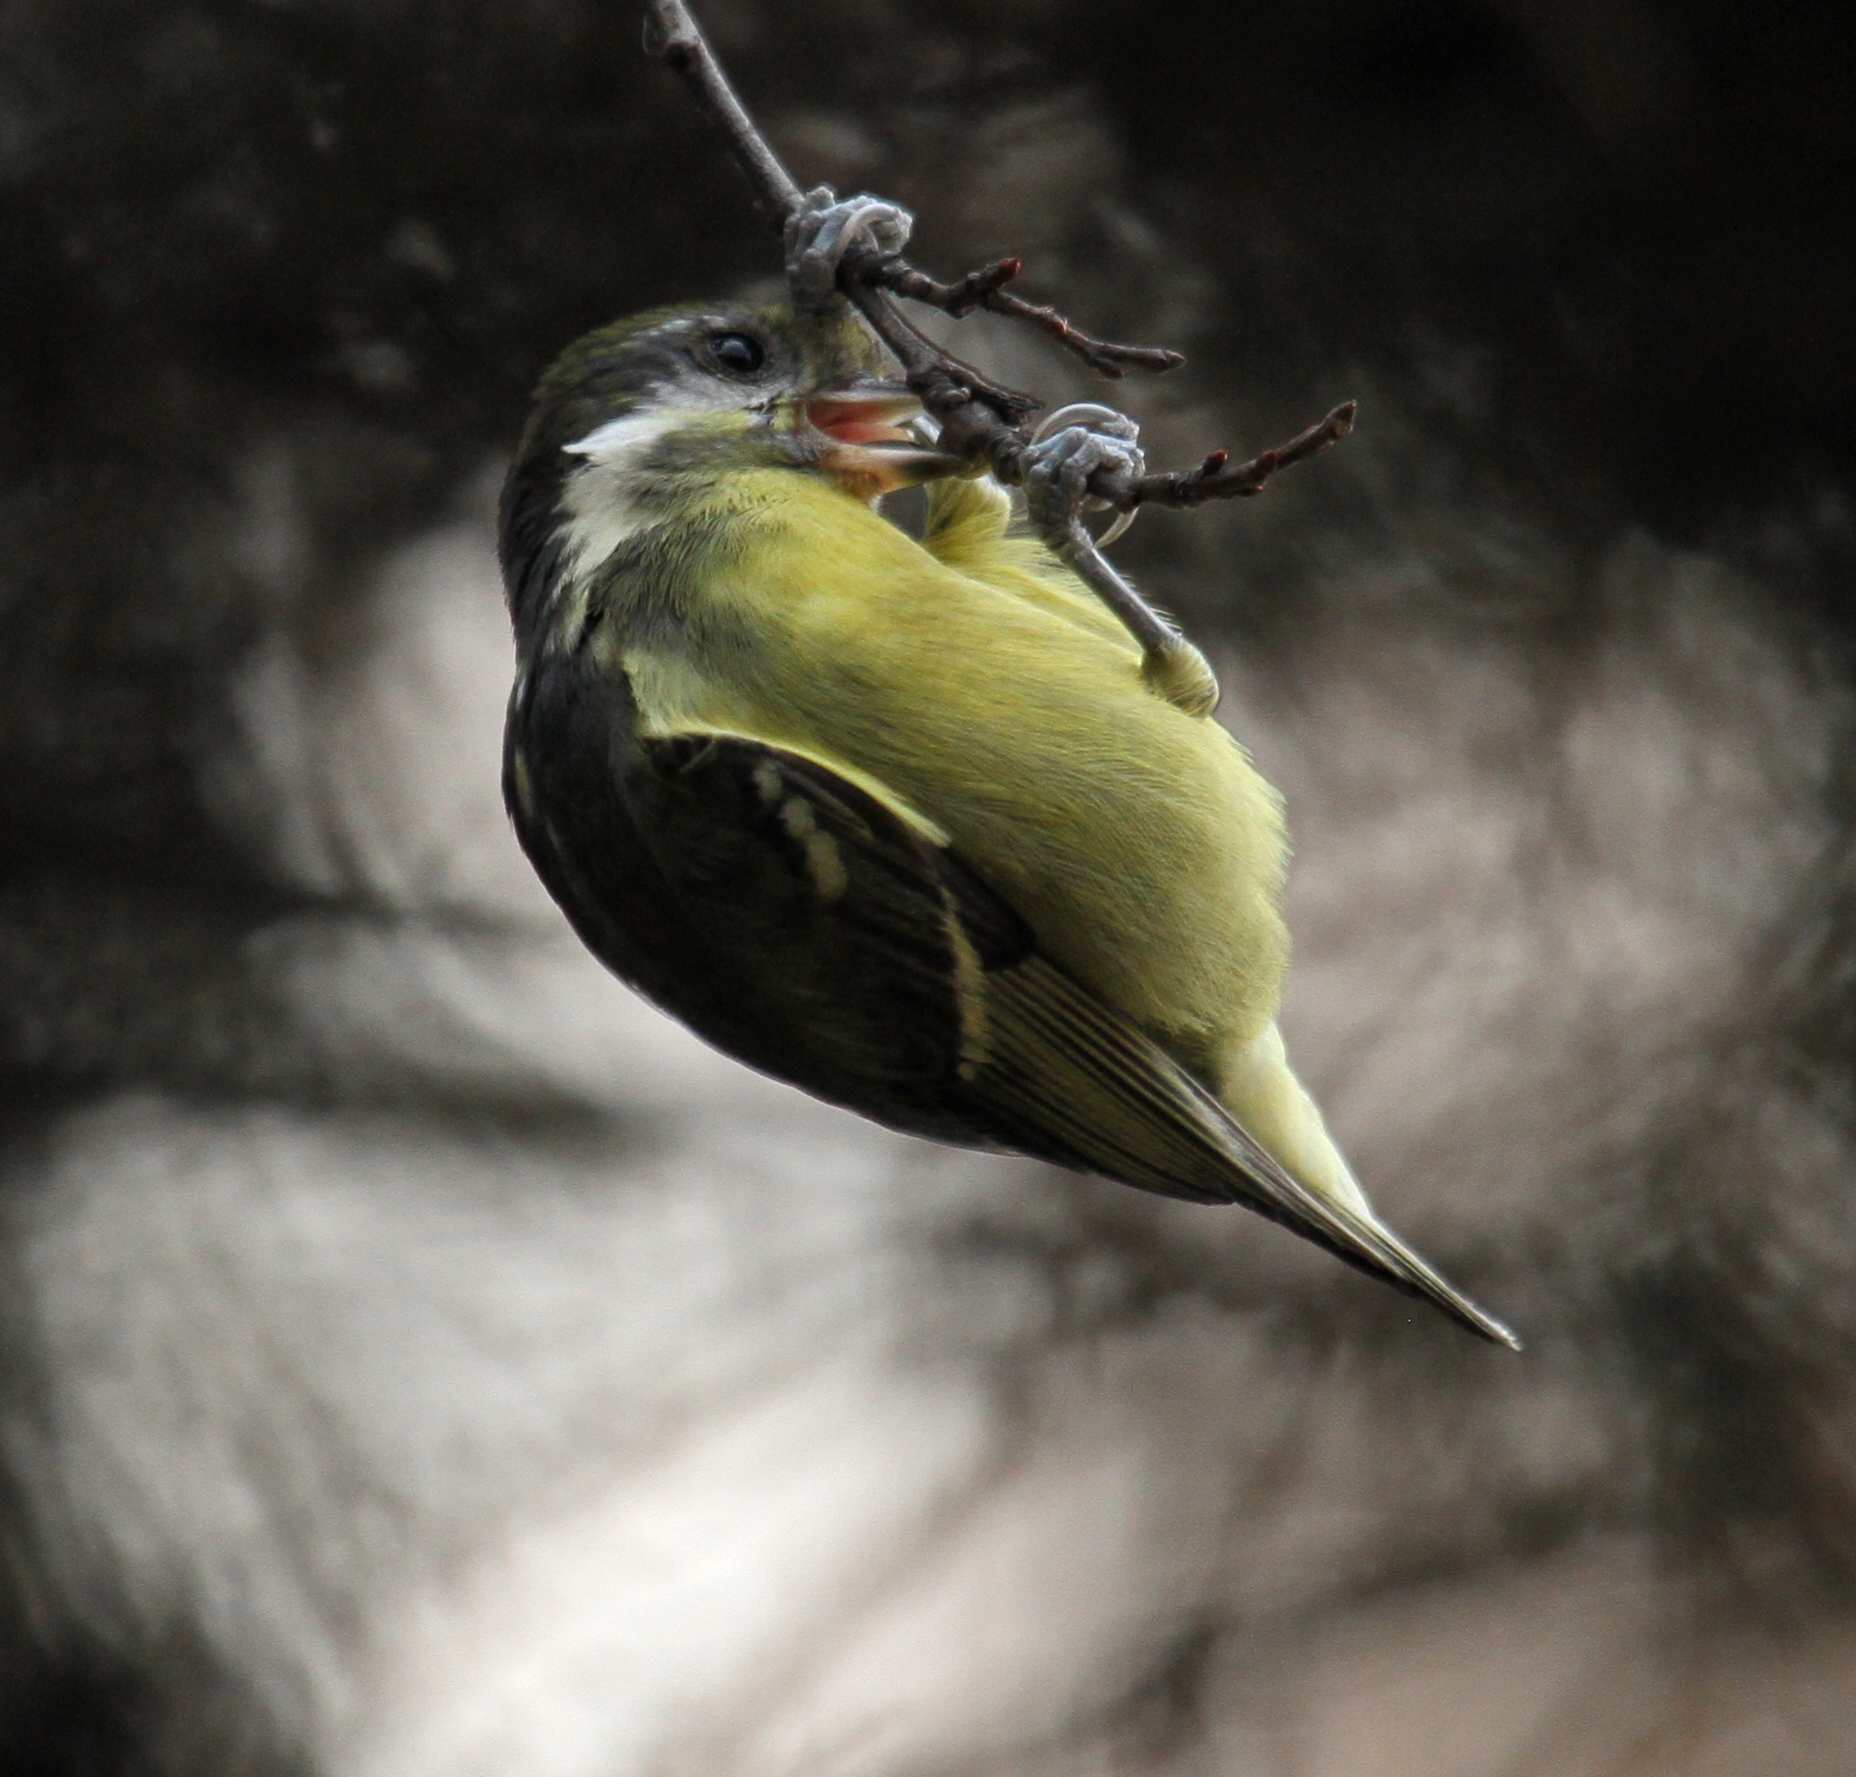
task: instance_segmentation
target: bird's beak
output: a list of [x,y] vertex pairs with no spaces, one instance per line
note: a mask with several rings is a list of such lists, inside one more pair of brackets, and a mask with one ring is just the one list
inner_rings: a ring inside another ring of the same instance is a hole
[[814,392],[800,403],[804,423],[825,440],[817,461],[829,473],[870,498],[949,475],[968,473],[969,464],[924,442],[908,421],[923,423],[921,402],[905,385],[892,382],[862,381],[848,386]]

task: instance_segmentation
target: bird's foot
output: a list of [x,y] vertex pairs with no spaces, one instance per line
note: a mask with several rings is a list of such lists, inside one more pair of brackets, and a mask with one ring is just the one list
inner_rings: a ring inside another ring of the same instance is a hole
[[1136,481],[1146,471],[1135,422],[1112,410],[1089,403],[1089,423],[1071,425],[1028,445],[1025,484],[1028,511],[1039,534],[1048,539],[1117,616],[1142,648],[1142,678],[1152,691],[1193,717],[1209,716],[1220,696],[1216,677],[1201,651],[1152,606],[1107,561],[1100,548],[1123,531],[1131,515],[1124,511],[1098,544],[1081,525],[1081,513],[1105,503],[1089,494],[1089,479],[1104,468]]
[[786,271],[789,285],[799,306],[819,313],[833,307],[838,295],[838,273],[844,257],[853,247],[864,246],[885,258],[900,254],[909,242],[914,220],[912,213],[896,204],[863,193],[840,201],[830,186],[819,186],[807,192],[785,227]]
[[1070,425],[1027,446],[1025,484],[1028,513],[1039,532],[1048,535],[1066,528],[1081,511],[1103,504],[1089,496],[1088,481],[1100,469],[1110,469],[1137,478],[1145,473],[1145,458],[1138,444],[1139,427],[1132,419],[1113,410],[1095,406],[1090,423]]

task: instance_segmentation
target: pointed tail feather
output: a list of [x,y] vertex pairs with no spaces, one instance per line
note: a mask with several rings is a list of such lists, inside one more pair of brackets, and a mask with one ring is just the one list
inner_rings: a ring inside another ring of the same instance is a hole
[[991,1057],[971,1085],[1024,1138],[1024,1145],[1149,1190],[1202,1202],[1239,1202],[1329,1250],[1358,1269],[1434,1306],[1478,1336],[1518,1351],[1522,1345],[1511,1329],[1460,1291],[1373,1216],[1319,1195],[1293,1177],[1218,1100],[1147,1036],[1044,959],[1035,958],[990,977],[987,1004]]

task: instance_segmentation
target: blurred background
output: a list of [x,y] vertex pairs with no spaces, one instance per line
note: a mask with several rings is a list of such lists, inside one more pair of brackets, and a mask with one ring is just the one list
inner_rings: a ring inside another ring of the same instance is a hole
[[[797,173],[915,205],[919,259],[946,274],[1009,251],[1086,325],[1185,348],[1186,370],[1119,389],[1160,462],[1259,449],[1354,395],[1359,432],[1255,501],[1144,520],[1119,555],[1216,653],[1230,722],[1288,796],[1296,838],[1289,1041],[1387,1217],[1530,1340],[1520,1359],[1487,1348],[1258,1221],[887,1135],[719,1060],[601,975],[528,875],[500,810],[497,765],[511,654],[493,559],[493,495],[537,370],[578,330],[644,304],[765,285],[776,263],[720,144],[642,53],[629,3],[17,0],[0,62],[0,1771],[35,1775],[1278,1777],[1844,1777],[1856,1764],[1856,873],[1851,465],[1856,238],[1837,220],[1856,154],[1848,27],[1834,10],[1640,0],[1335,0],[1213,18],[1103,0],[702,6],[735,77]],[[1070,361],[976,321],[960,348],[1053,403],[1092,392]]]

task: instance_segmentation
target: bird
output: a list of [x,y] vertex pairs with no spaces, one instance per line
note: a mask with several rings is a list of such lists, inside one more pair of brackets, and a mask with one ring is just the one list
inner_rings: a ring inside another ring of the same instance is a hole
[[[1520,1348],[1510,1328],[1449,1283],[1381,1221],[1290,1064],[1277,1020],[1290,948],[1282,908],[1287,843],[1281,799],[1220,722],[1179,708],[1143,681],[1141,649],[1089,589],[1015,522],[1008,490],[938,450],[871,334],[846,305],[680,303],[597,328],[569,346],[542,375],[499,502],[499,552],[517,657],[504,746],[503,792],[518,841],[580,939],[610,971],[726,1054],[819,1098],[918,1137],[1022,1154],[1194,1203],[1247,1206],[1499,1344]],[[883,496],[922,485],[919,536],[890,516]]]

